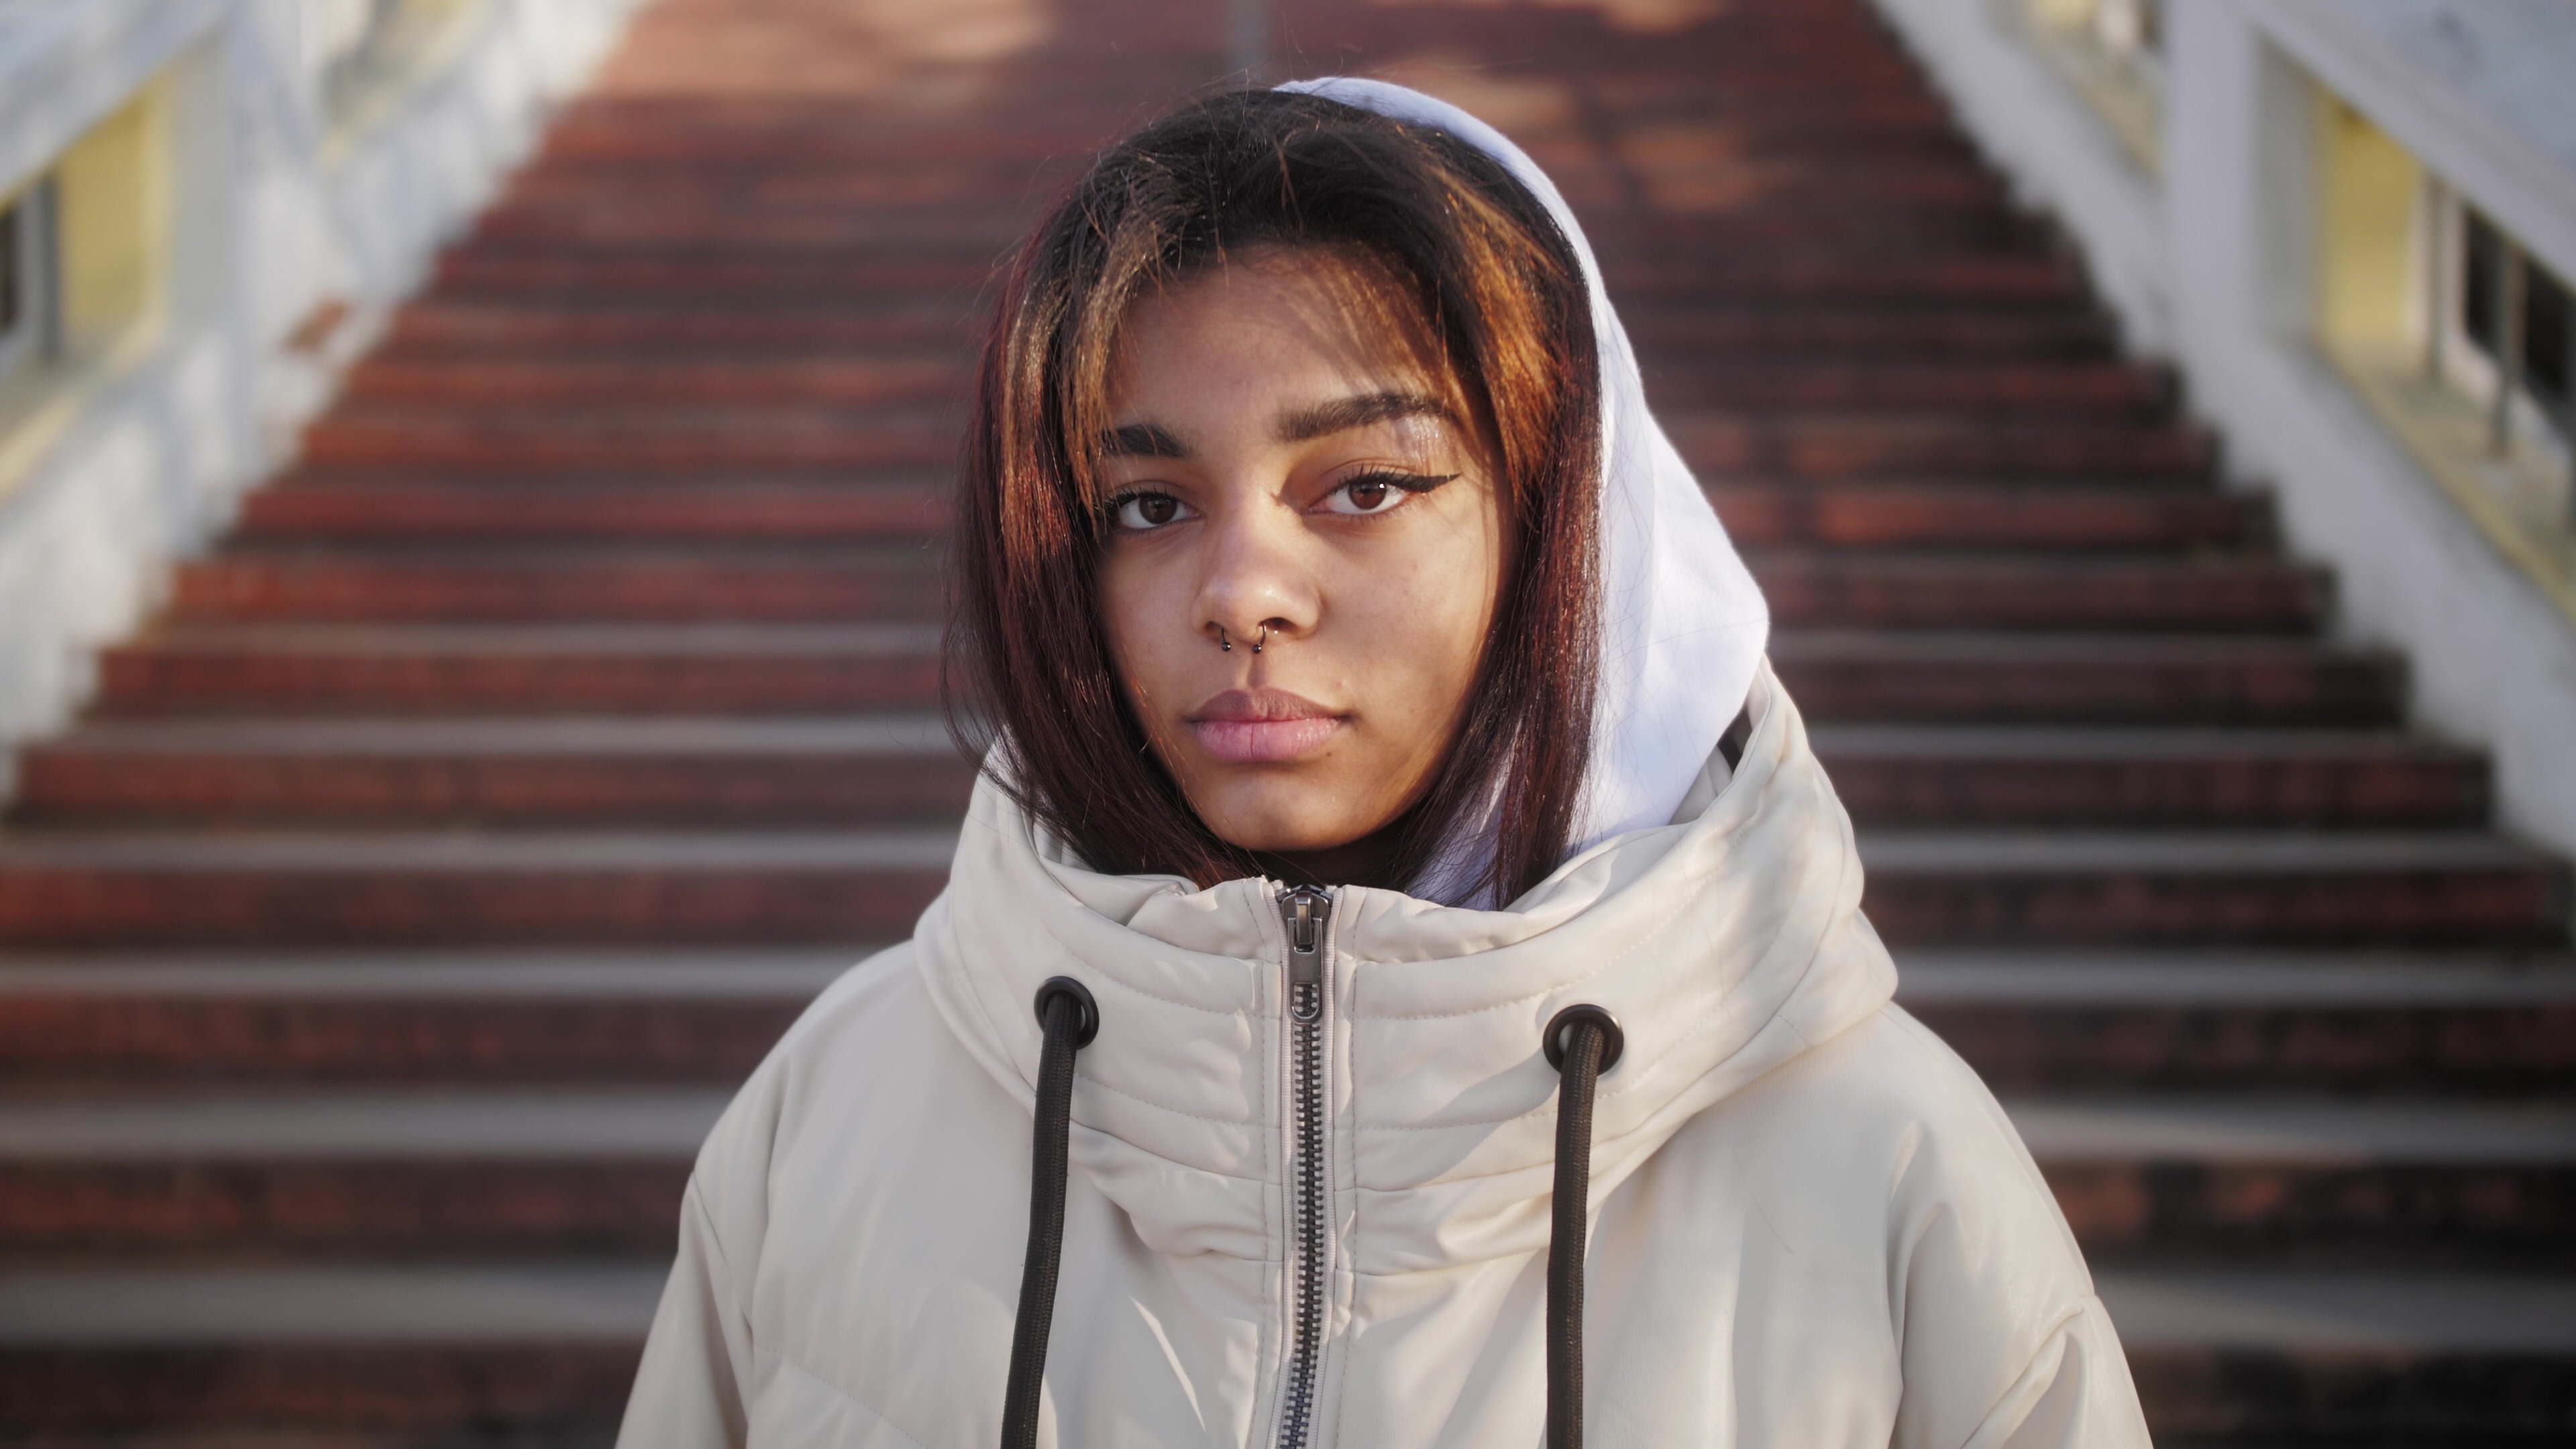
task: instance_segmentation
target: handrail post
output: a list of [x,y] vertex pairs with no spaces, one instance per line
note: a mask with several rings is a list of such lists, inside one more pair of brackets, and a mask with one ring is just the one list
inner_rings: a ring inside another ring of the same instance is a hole
[[2501,252],[2497,294],[2495,341],[2496,382],[2490,417],[2490,450],[2498,458],[2511,452],[2514,400],[2523,383],[2523,323],[2525,279],[2525,259],[2518,243],[2499,229],[2497,233]]

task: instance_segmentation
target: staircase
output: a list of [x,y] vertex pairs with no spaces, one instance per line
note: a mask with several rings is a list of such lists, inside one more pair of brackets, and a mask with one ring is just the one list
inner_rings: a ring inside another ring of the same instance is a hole
[[[0,1438],[34,1444],[597,1444],[611,1433],[670,1248],[686,1163],[730,1091],[809,996],[871,946],[900,936],[939,885],[971,775],[936,724],[937,529],[989,267],[1084,150],[1223,68],[1218,8],[1148,0],[925,6],[818,0],[664,0],[388,334],[218,549],[183,569],[164,617],[102,659],[96,703],[72,730],[23,754],[0,861]],[[2164,1443],[2536,1444],[2576,1435],[2576,1002],[2567,865],[2497,834],[2484,759],[2407,730],[2405,661],[2331,640],[2333,579],[2286,556],[2262,495],[2228,489],[2165,376],[2129,363],[2048,225],[2017,211],[1860,0],[1768,0],[1656,31],[1589,8],[1314,1],[1279,37],[1301,74],[1368,69],[1450,94],[1523,138],[1587,216],[1665,417],[1773,601],[1775,657],[1861,830],[1871,914],[1904,966],[1903,997],[2003,1094],[2088,1249]]]

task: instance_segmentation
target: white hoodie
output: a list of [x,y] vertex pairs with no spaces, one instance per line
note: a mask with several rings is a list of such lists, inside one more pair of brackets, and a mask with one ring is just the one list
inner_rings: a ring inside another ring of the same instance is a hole
[[[1039,1442],[1067,1449],[1533,1449],[1543,1437],[1545,1285],[1558,1079],[1540,1051],[1543,1024],[1578,1002],[1610,1009],[1627,1040],[1595,1103],[1584,1359],[1587,1434],[1600,1449],[1870,1446],[2144,1449],[2148,1439],[2115,1337],[2055,1204],[2002,1112],[1965,1065],[1890,1002],[1895,971],[1865,918],[1851,830],[1787,697],[1760,662],[1766,611],[1712,511],[1647,410],[1637,367],[1576,221],[1530,158],[1463,112],[1403,88],[1347,79],[1297,87],[1452,132],[1495,155],[1554,212],[1586,268],[1603,362],[1604,681],[1579,854],[1503,911],[1470,910],[1363,887],[1332,892],[1319,1060],[1292,1061],[1277,882],[1105,876],[1083,868],[988,784],[978,789],[947,888],[905,944],[854,968],[793,1027],[711,1134],[686,1193],[677,1260],[622,1430],[621,1448],[981,1446],[996,1443],[1026,1239],[1040,982],[1072,975],[1098,1000],[1100,1032],[1078,1057],[1065,1231]],[[1305,1202],[1292,1136],[1313,1123],[1324,1169]],[[1316,1326],[1311,1393],[1292,1392],[1301,1306]],[[1712,748],[1741,703],[1754,727],[1734,770]],[[1319,1069],[1321,1107],[1309,1117],[1290,1090],[1299,1066]]]
[[1375,888],[1335,890],[1326,963],[1322,1343],[1302,1440],[1281,1423],[1298,1307],[1285,949],[1273,882],[1101,876],[1046,848],[998,790],[979,789],[950,882],[911,940],[851,971],[794,1026],[712,1133],[684,1200],[680,1251],[625,1421],[621,1449],[731,1445],[964,1448],[996,1442],[1026,1234],[1038,984],[1074,975],[1098,998],[1101,1030],[1078,1058],[1069,1200],[1040,1442],[1069,1449],[1536,1447],[1546,1395],[1542,1331],[1557,1076],[1539,1050],[1543,1023],[1575,1002],[1606,1006],[1625,1025],[1626,1051],[1597,1098],[1585,1339],[1587,1433],[1603,1449],[1696,1446],[2145,1449],[2147,1437],[2116,1339],[2061,1216],[2004,1114],[1966,1066],[1890,1001],[1895,971],[1864,917],[1852,833],[1787,697],[1764,670],[1753,681],[1750,740],[1730,780],[1714,765],[1672,825],[1624,834],[1577,857],[1506,912],[1446,908]]

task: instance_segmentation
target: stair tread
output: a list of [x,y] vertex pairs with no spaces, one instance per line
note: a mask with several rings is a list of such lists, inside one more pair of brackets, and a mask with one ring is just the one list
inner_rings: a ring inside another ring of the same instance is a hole
[[2025,633],[1985,631],[1801,628],[1774,629],[1769,650],[1776,656],[1806,660],[1858,659],[1894,653],[1912,659],[2024,661],[2074,658],[2093,661],[2140,662],[2290,658],[2393,659],[2387,652],[2298,633],[2247,635],[2231,633],[2190,634],[2105,632]]
[[693,1158],[733,1094],[728,1090],[653,1088],[510,1090],[455,1088],[402,1091],[362,1090],[336,1084],[325,1089],[248,1091],[191,1090],[187,1095],[84,1096],[0,1102],[0,1156],[14,1162],[95,1162],[161,1160],[449,1160]]
[[790,950],[745,947],[694,952],[644,949],[609,951],[377,951],[86,953],[75,955],[0,952],[0,999],[357,1000],[809,1000],[869,953],[868,949]]
[[429,1265],[0,1269],[0,1346],[144,1347],[249,1343],[380,1344],[569,1341],[641,1341],[660,1297],[668,1269],[660,1266],[541,1263],[515,1266]]
[[2196,1098],[2171,1094],[2114,1100],[2005,1100],[2004,1107],[2033,1156],[2047,1162],[2137,1158],[2307,1164],[2576,1164],[2576,1107],[2558,1101],[2496,1103],[2268,1098],[2240,1092]]
[[0,870],[27,869],[234,873],[286,871],[320,873],[393,871],[526,873],[656,870],[806,871],[819,870],[946,870],[955,852],[955,829],[886,829],[848,830],[549,832],[532,831],[264,832],[22,831],[0,835]]
[[2221,1271],[2187,1269],[2098,1271],[2094,1283],[2125,1346],[2134,1349],[2210,1348],[2423,1353],[2576,1353],[2576,1279],[2509,1272],[2294,1270],[2231,1268]]
[[773,756],[956,758],[956,748],[942,719],[921,713],[812,718],[764,719],[733,716],[688,717],[380,718],[271,717],[158,720],[93,720],[41,745],[45,751],[131,755],[202,754],[265,756],[572,755],[590,757],[687,755],[716,757]]
[[2445,1005],[2511,1008],[2576,1004],[2576,957],[2473,952],[2331,951],[2019,951],[1913,949],[1900,954],[1899,1004],[1924,1005],[1982,1004],[2129,1007],[2311,1006],[2353,1010]]
[[2556,856],[2487,833],[2260,832],[1972,831],[1878,829],[1861,834],[1858,845],[1864,866],[1873,870],[1961,874],[1991,871],[2087,871],[2180,870],[2250,874],[2294,874],[2306,871],[2452,869],[2558,869]]
[[940,634],[936,625],[868,621],[820,623],[788,622],[648,623],[585,622],[348,624],[300,622],[185,622],[168,626],[127,647],[140,651],[189,652],[265,651],[367,656],[451,653],[514,654],[706,655],[727,658],[759,654],[837,655],[934,654]]
[[1826,761],[1879,756],[1943,761],[2166,760],[2281,758],[2374,761],[2403,759],[2470,760],[2481,758],[2474,752],[2434,739],[2379,729],[2295,729],[2170,727],[1859,724],[1827,723],[1810,727],[1811,744]]

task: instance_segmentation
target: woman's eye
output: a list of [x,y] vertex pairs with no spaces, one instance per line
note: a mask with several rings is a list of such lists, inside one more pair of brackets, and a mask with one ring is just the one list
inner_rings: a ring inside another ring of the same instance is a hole
[[1159,528],[1188,516],[1187,508],[1176,498],[1162,493],[1133,493],[1115,500],[1115,519],[1118,527],[1131,531],[1148,531]]
[[[1373,515],[1390,511],[1417,493],[1427,490],[1419,486],[1407,486],[1412,481],[1388,475],[1368,475],[1346,482],[1328,495],[1325,501],[1326,511],[1349,515]],[[1443,481],[1424,479],[1420,483]]]

